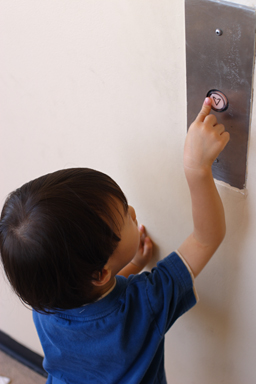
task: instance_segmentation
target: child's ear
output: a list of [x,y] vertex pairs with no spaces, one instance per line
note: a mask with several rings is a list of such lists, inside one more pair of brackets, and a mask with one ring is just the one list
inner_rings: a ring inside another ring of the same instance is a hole
[[108,268],[104,266],[101,272],[97,272],[93,273],[92,278],[93,276],[92,284],[96,286],[102,286],[106,284],[111,278],[111,270]]

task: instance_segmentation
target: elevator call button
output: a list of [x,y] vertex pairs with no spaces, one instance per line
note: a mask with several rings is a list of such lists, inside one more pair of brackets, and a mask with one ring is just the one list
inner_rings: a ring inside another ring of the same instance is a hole
[[206,96],[211,98],[212,100],[212,109],[217,112],[222,112],[226,110],[227,110],[229,104],[228,101],[227,97],[224,94],[224,93],[218,90],[214,89],[213,89],[209,91]]

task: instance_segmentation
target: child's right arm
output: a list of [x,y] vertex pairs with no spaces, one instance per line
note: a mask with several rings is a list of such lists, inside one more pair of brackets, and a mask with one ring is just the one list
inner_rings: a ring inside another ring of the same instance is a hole
[[207,98],[204,103],[202,108],[196,119],[189,128],[185,144],[184,153],[184,168],[186,177],[190,191],[192,203],[192,212],[194,225],[194,229],[192,233],[183,243],[178,250],[187,262],[192,270],[195,277],[199,274],[216,250],[224,238],[226,229],[224,211],[222,203],[213,179],[211,167],[213,162],[225,147],[229,140],[229,135],[222,124],[218,124],[215,115],[210,115],[211,107],[211,99]]

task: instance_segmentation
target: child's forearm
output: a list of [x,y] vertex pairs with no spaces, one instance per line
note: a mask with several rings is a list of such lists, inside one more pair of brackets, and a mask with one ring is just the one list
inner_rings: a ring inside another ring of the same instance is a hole
[[225,217],[223,205],[215,184],[212,174],[211,169],[207,170],[197,178],[191,177],[191,175],[186,175],[191,194],[194,229],[193,233],[196,240],[206,247],[208,247],[215,251],[225,236],[226,227],[225,222]]
[[225,217],[223,205],[213,179],[211,170],[203,172],[199,177],[192,176],[191,174],[186,174],[187,179],[190,190],[192,203],[192,212],[194,228],[192,233],[179,248],[179,250],[184,257],[188,254],[190,266],[195,276],[199,274],[221,243],[225,235],[226,228],[225,221]]
[[136,265],[131,262],[125,266],[125,267],[117,274],[123,276],[127,278],[131,275],[133,274],[137,274],[141,272],[143,268]]
[[178,249],[190,266],[195,276],[199,274],[219,246],[225,235],[225,217],[222,203],[214,182],[211,169],[213,162],[229,141],[229,135],[222,124],[218,124],[216,117],[210,114],[211,108],[211,99],[206,99],[201,111],[190,127],[186,139],[184,153],[184,169],[190,191],[192,203],[192,212],[194,228],[192,233]]

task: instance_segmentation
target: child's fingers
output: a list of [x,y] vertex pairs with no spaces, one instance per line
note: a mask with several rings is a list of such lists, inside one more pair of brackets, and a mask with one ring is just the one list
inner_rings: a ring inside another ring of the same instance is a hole
[[218,124],[214,126],[215,131],[220,134],[224,133],[225,131],[225,126],[222,124]]
[[230,139],[230,136],[229,132],[223,131],[225,132],[221,133],[222,143],[222,150],[225,148]]
[[222,124],[217,124],[214,128],[215,132],[220,135],[220,139],[221,139],[223,146],[224,144],[223,148],[224,150],[224,148],[230,139],[230,135],[228,131],[227,133],[225,130],[225,126]]
[[141,246],[143,250],[143,256],[147,256],[150,253],[152,253],[152,250],[153,244],[149,236],[146,236],[146,230],[144,225],[140,225],[139,227],[140,235]]
[[147,259],[147,262],[151,259],[152,255],[153,248],[153,244],[150,238],[148,237],[146,237],[144,242],[143,253],[143,257]]
[[137,252],[132,261],[132,263],[138,266],[139,267],[144,268],[151,259],[153,255],[153,244],[149,236],[146,236],[146,231],[144,226],[140,224],[139,228],[141,236],[141,239],[139,248]]
[[212,159],[218,157],[218,156],[223,150],[226,146],[230,139],[230,135],[229,133],[225,131],[225,128],[223,124],[218,124],[212,129],[214,129],[216,134],[215,139],[216,137],[215,141],[212,142],[212,146],[211,147],[213,151],[213,154]]
[[210,114],[211,108],[212,103],[211,98],[207,97],[204,101],[202,108],[197,117],[195,120],[195,121],[199,122],[203,122],[208,115]]
[[143,246],[146,235],[146,230],[144,225],[140,225],[139,227],[140,237],[140,242],[142,246]]
[[206,122],[212,125],[212,126],[216,126],[218,124],[217,117],[215,115],[211,114],[209,116],[208,114],[205,118],[204,122]]

